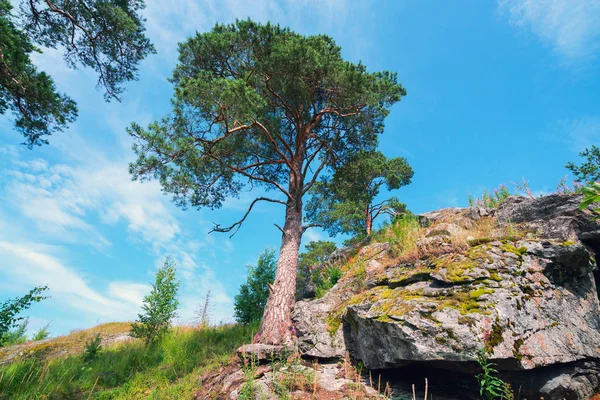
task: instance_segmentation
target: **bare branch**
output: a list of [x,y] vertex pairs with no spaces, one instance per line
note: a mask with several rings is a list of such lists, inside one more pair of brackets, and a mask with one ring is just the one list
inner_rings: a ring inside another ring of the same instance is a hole
[[232,238],[237,232],[240,228],[243,223],[250,213],[255,204],[260,201],[264,201],[286,205],[284,201],[280,200],[263,197],[260,197],[253,200],[248,209],[242,218],[238,221],[231,225],[227,227],[222,227],[218,224],[215,223],[213,229],[208,233],[216,232],[220,232],[222,233],[234,231],[228,238]]

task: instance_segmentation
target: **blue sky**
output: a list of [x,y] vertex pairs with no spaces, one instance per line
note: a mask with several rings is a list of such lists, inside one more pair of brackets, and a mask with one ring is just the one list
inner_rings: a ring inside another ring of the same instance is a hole
[[[230,223],[238,219],[254,196],[246,192],[240,200],[229,200],[220,211],[177,209],[156,183],[131,182],[126,165],[134,158],[125,129],[133,120],[144,125],[168,112],[172,89],[167,80],[177,59],[177,43],[197,31],[208,31],[215,23],[250,17],[256,20],[277,22],[303,34],[328,33],[342,47],[345,58],[356,62],[362,60],[370,70],[396,71],[409,94],[392,109],[380,147],[387,156],[405,156],[416,171],[411,185],[395,193],[416,213],[443,207],[466,206],[468,193],[478,194],[501,184],[527,179],[535,193],[550,193],[566,173],[565,162],[578,159],[577,153],[600,139],[600,3],[594,0],[521,0],[434,2],[331,0],[267,1],[219,0],[166,2],[155,0],[146,9],[148,33],[159,53],[142,62],[139,81],[128,84],[123,103],[104,103],[102,93],[95,89],[96,76],[89,70],[67,70],[60,53],[49,49],[34,59],[38,65],[54,77],[59,88],[78,102],[79,117],[69,130],[51,137],[51,145],[27,151],[13,127],[10,115],[0,116],[0,300],[25,293],[34,285],[49,284],[51,298],[29,310],[32,330],[48,324],[55,335],[107,321],[134,319],[157,267],[168,253],[177,260],[182,281],[180,323],[188,323],[209,289],[212,293],[212,322],[232,320],[233,298],[245,278],[246,264],[253,264],[263,248],[278,248],[281,236],[273,224],[283,222],[283,210],[275,205],[258,207],[235,237],[208,233],[212,222]],[[324,232],[309,230],[304,241],[326,238]]]

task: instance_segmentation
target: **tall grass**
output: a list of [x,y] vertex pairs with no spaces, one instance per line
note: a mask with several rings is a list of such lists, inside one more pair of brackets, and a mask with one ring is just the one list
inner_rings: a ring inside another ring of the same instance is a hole
[[93,361],[86,363],[81,355],[75,355],[64,358],[56,358],[48,360],[26,359],[0,368],[0,399],[46,399],[93,398],[98,399],[177,398],[191,398],[200,387],[196,377],[208,369],[216,368],[230,360],[235,348],[251,340],[256,327],[250,326],[231,325],[212,328],[194,329],[181,327],[172,329],[161,341],[148,347],[139,341],[124,343],[115,347],[103,349]]

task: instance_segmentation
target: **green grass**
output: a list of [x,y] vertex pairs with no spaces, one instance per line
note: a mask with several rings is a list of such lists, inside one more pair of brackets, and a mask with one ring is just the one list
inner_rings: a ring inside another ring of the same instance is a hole
[[206,329],[174,328],[157,344],[147,347],[140,341],[130,342],[102,350],[94,361],[86,363],[81,355],[74,355],[63,358],[55,358],[46,360],[28,359],[0,367],[0,399],[137,399],[141,398],[162,399],[174,399],[191,398],[201,388],[197,377],[208,370],[217,368],[231,360],[234,350],[240,345],[250,342],[257,327],[232,325]]

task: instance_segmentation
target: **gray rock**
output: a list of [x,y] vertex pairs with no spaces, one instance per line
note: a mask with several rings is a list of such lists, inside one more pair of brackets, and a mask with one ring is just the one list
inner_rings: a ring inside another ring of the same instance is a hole
[[[427,229],[417,246],[426,250],[429,245],[441,248],[455,235],[464,234],[478,219],[494,217],[502,224],[511,224],[536,234],[517,241],[513,237],[470,242],[473,247],[464,251],[449,247],[448,252],[438,251],[436,256],[417,260],[408,264],[393,265],[392,249],[385,245],[371,244],[359,250],[359,256],[364,257],[366,290],[358,294],[348,293],[343,280],[322,299],[297,303],[294,316],[301,351],[310,356],[327,358],[342,357],[346,351],[371,370],[403,367],[412,363],[476,373],[476,354],[482,348],[487,348],[492,360],[516,387],[523,387],[523,395],[530,399],[585,399],[600,390],[600,304],[594,275],[597,271],[595,259],[600,252],[600,225],[589,210],[578,211],[581,195],[552,195],[541,198],[510,197],[496,210],[475,207],[435,211],[419,216]],[[331,330],[331,320],[340,317],[338,330]]]
[[311,301],[300,301],[296,303],[292,316],[298,341],[298,347],[301,353],[308,356],[328,359],[329,358],[342,358],[346,352],[342,333],[342,329],[330,334],[327,324],[329,314],[333,311],[333,307],[339,303],[328,296]]
[[287,347],[278,345],[272,345],[257,343],[240,346],[237,351],[238,356],[243,360],[256,360],[258,361],[275,359],[283,353],[288,352],[289,354],[289,350]]
[[546,238],[567,241],[573,241],[600,238],[600,224],[591,218],[594,214],[589,208],[580,212],[578,208],[583,196],[576,194],[554,194],[533,199],[522,197],[508,197],[494,213],[500,222],[522,224]]

